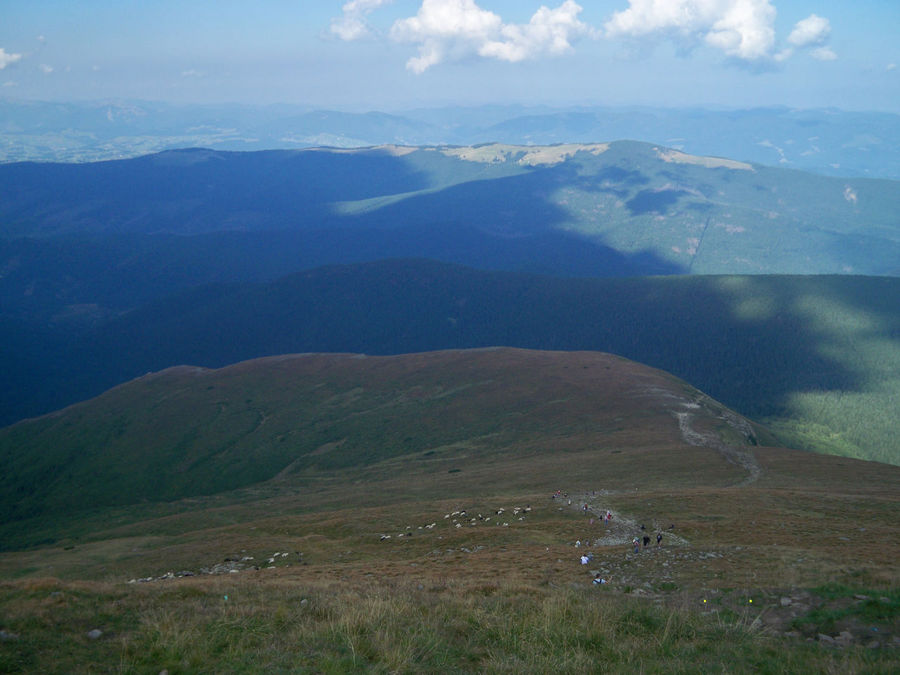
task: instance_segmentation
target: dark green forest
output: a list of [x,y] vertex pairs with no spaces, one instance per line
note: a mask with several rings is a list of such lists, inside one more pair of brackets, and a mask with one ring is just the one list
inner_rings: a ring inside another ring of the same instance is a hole
[[292,275],[273,282],[207,286],[152,303],[84,332],[41,364],[43,375],[29,388],[28,371],[40,355],[26,345],[4,366],[23,386],[17,396],[38,412],[86,398],[128,379],[177,364],[216,367],[260,356],[309,352],[389,354],[502,345],[544,350],[593,350],[609,352],[671,372],[743,414],[770,425],[789,445],[897,463],[900,459],[900,447],[894,435],[896,398],[900,391],[900,278],[839,276],[691,276],[620,279],[565,279],[520,273],[482,271],[430,261],[408,260],[328,267]]

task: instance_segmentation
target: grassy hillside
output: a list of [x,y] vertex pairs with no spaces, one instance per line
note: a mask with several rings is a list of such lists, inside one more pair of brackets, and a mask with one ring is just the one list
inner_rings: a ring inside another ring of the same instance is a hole
[[[350,355],[310,355],[267,359],[213,371],[182,368],[143,378],[69,410],[1,432],[20,452],[16,467],[3,466],[5,486],[30,465],[42,474],[30,504],[45,515],[2,525],[0,561],[0,667],[7,672],[373,671],[544,672],[548,670],[682,672],[728,668],[730,672],[895,672],[900,631],[898,467],[767,447],[765,433],[670,375],[604,354],[530,352],[504,349],[361,358]],[[646,532],[652,543],[635,554],[628,542]],[[609,509],[614,515],[608,527],[598,520]],[[38,548],[8,550],[43,540]],[[149,476],[149,489],[132,475]],[[608,583],[591,585],[595,573]]]
[[[438,466],[470,456],[481,461],[501,450],[535,451],[535,443],[559,444],[587,434],[605,445],[618,448],[653,446],[678,434],[672,411],[702,400],[707,415],[723,415],[719,406],[670,376],[613,356],[589,353],[567,355],[509,350],[480,350],[387,357],[337,356],[284,356],[243,363],[213,371],[182,366],[124,384],[95,399],[32,421],[21,422],[0,432],[0,469],[4,476],[0,506],[5,521],[71,513],[82,508],[133,504],[142,500],[169,501],[238,489],[285,475],[366,467],[400,456],[416,455]],[[755,442],[755,433],[743,422],[741,443]],[[646,399],[638,410],[618,402],[621,398]],[[648,417],[662,417],[649,425],[643,420]]]
[[210,287],[145,307],[88,333],[83,344],[50,372],[30,396],[65,395],[73,403],[138,375],[180,364],[218,367],[250,358],[287,353],[332,351],[383,354],[504,345],[538,349],[607,351],[669,371],[749,417],[766,421],[789,445],[894,463],[900,462],[894,402],[900,393],[900,280],[894,278],[836,277],[681,277],[635,279],[579,280],[485,272],[422,261],[396,261],[316,270],[266,284]]

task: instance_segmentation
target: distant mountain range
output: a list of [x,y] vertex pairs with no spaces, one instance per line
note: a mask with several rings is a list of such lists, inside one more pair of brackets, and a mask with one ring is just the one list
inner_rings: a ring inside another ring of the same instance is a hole
[[587,145],[332,149],[238,153],[196,149],[172,151],[128,160],[81,164],[16,163],[0,166],[0,355],[5,387],[0,392],[0,422],[8,423],[74,403],[143,373],[181,364],[214,367],[279,353],[348,351],[381,354],[504,345],[541,349],[608,351],[670,371],[742,413],[764,420],[790,445],[899,462],[893,401],[900,392],[900,222],[900,181],[827,177],[722,158],[691,155],[655,144],[615,142]]
[[[0,236],[6,240],[63,237],[118,238],[164,234],[203,235],[226,232],[262,234],[251,245],[260,257],[258,276],[272,261],[273,241],[276,258],[290,245],[297,262],[294,268],[412,255],[435,257],[450,262],[505,269],[514,268],[568,275],[611,276],[674,273],[826,273],[893,274],[900,272],[900,181],[832,178],[718,158],[700,157],[645,143],[616,142],[605,144],[534,147],[493,145],[470,148],[401,148],[394,146],[364,150],[322,150],[232,153],[197,150],[174,151],[128,160],[82,164],[0,164]],[[174,246],[157,238],[133,244],[140,251]],[[181,239],[187,251],[199,244],[229,247],[229,242]],[[204,266],[216,266],[216,256],[208,255]],[[28,255],[43,255],[30,243]]]
[[596,107],[562,108],[511,106],[454,107],[388,112],[344,112],[285,105],[259,106],[237,105],[177,105],[140,101],[110,101],[57,103],[0,99],[0,161],[88,161],[120,158],[190,146],[229,150],[285,149],[316,146],[359,147],[389,144],[412,145],[468,145],[491,143],[542,145],[561,143],[589,143],[621,139],[643,140],[697,154],[723,156],[750,162],[813,171],[829,175],[900,178],[900,115],[885,113],[832,110],[799,110],[779,107],[733,110]]

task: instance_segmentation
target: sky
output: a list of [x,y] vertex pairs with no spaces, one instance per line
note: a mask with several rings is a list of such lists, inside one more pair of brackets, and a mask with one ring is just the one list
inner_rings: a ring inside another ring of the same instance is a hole
[[183,103],[289,103],[321,108],[394,111],[451,105],[513,104],[557,106],[594,105],[706,106],[743,107],[782,105],[799,108],[900,111],[900,0],[551,0],[545,4],[530,0],[279,0],[0,0],[0,97],[36,100],[134,99]]

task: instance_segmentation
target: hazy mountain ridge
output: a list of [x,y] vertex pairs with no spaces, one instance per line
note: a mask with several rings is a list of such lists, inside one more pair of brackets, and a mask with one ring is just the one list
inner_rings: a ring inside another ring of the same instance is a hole
[[887,113],[789,109],[773,107],[742,110],[710,110],[695,108],[600,107],[559,109],[545,107],[493,106],[362,113],[319,110],[301,106],[177,105],[139,101],[107,101],[76,103],[55,103],[0,99],[0,161],[89,161],[127,157],[178,147],[199,146],[227,150],[253,150],[328,145],[354,147],[394,143],[405,145],[469,145],[488,142],[539,145],[574,142],[587,143],[619,138],[633,138],[677,147],[690,153],[732,157],[739,160],[815,171],[831,175],[900,178],[899,115]]

